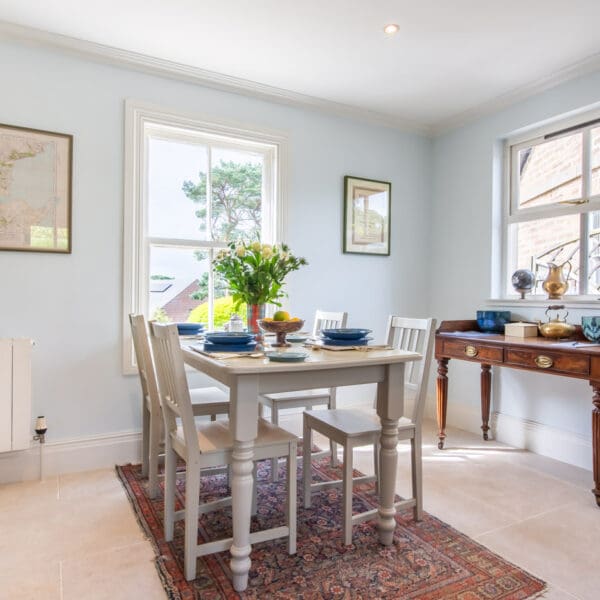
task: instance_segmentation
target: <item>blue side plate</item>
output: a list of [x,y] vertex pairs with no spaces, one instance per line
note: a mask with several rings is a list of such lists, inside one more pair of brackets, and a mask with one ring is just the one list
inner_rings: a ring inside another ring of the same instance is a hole
[[207,352],[250,352],[254,351],[256,347],[256,343],[254,341],[244,344],[237,343],[235,344],[231,344],[229,343],[225,344],[206,342],[204,344],[204,350]]
[[185,322],[181,323],[176,323],[179,335],[192,335],[200,333],[204,331],[204,325],[201,323],[194,323]]
[[372,337],[365,337],[358,339],[333,339],[323,336],[321,339],[324,345],[335,346],[359,346],[368,345],[368,341],[372,340]]
[[241,332],[211,332],[205,334],[205,339],[210,342],[221,344],[242,344],[254,342],[255,335],[251,333]]
[[277,362],[303,362],[308,357],[308,353],[302,352],[288,351],[290,352],[266,352],[265,355],[270,361]]
[[323,329],[321,332],[323,335],[331,339],[346,340],[357,340],[362,338],[369,334],[372,330],[368,329],[348,328],[336,328],[332,329]]

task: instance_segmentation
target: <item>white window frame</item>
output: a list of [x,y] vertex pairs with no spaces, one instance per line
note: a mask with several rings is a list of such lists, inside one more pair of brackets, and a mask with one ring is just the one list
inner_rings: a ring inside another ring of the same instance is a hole
[[[588,213],[600,210],[600,194],[590,195],[591,185],[591,130],[600,127],[600,122],[593,122],[600,119],[600,108],[546,125],[523,134],[510,137],[505,140],[503,162],[504,168],[503,195],[501,276],[499,289],[502,297],[509,299],[519,298],[509,282],[512,269],[515,248],[509,232],[511,225],[532,220],[576,214],[582,215],[580,222],[580,257],[587,256],[588,244]],[[518,171],[518,155],[520,150],[549,141],[548,136],[557,139],[578,133],[582,132],[582,193],[580,198],[566,202],[527,208],[518,208],[518,178],[512,175]],[[578,293],[565,296],[565,303],[587,302],[599,296],[595,294],[586,294]],[[579,280],[580,290],[587,283],[588,271],[587,260],[582,260],[580,266]],[[527,300],[538,303],[546,298],[543,294],[527,296]]]
[[[124,215],[122,365],[124,374],[132,374],[136,372],[128,314],[133,313],[147,314],[148,302],[149,247],[156,246],[186,248],[222,248],[226,244],[209,240],[186,240],[154,237],[148,236],[147,147],[148,132],[155,128],[158,135],[160,129],[173,128],[173,133],[165,137],[171,140],[176,138],[197,143],[218,143],[219,147],[246,150],[253,146],[267,157],[264,164],[263,189],[274,199],[269,205],[263,219],[262,239],[269,243],[279,243],[285,239],[286,221],[286,206],[287,136],[280,132],[256,129],[194,115],[188,115],[132,100],[125,101]],[[241,142],[238,146],[232,138]]]

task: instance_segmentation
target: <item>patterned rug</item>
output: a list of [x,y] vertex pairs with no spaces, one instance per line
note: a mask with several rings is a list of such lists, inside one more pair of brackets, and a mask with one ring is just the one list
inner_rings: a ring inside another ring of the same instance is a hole
[[[314,494],[312,509],[304,510],[298,502],[298,545],[295,557],[287,555],[285,539],[257,544],[253,547],[248,589],[240,595],[231,586],[228,551],[198,559],[197,579],[188,583],[183,576],[183,521],[176,522],[174,542],[165,543],[163,533],[163,499],[160,493],[155,501],[147,497],[147,480],[141,477],[140,465],[127,465],[116,468],[142,527],[154,545],[157,554],[156,565],[168,596],[171,600],[264,599],[300,600],[339,599],[498,600],[526,600],[540,595],[545,588],[545,583],[505,560],[431,515],[425,514],[423,522],[414,522],[411,510],[398,514],[393,546],[385,547],[378,543],[375,520],[354,526],[353,545],[347,547],[342,544],[340,491],[334,488]],[[285,480],[283,461],[281,483],[270,483],[270,460],[259,463],[258,514],[252,520],[252,529],[257,530],[284,524]],[[231,536],[231,508],[201,516],[198,535],[202,541]],[[373,482],[355,486],[354,511],[364,511],[377,505]],[[228,495],[226,474],[203,477],[203,497],[209,499]],[[313,461],[313,481],[340,479],[341,469],[329,467],[329,458]],[[177,510],[181,507],[185,492],[184,478],[178,477]]]

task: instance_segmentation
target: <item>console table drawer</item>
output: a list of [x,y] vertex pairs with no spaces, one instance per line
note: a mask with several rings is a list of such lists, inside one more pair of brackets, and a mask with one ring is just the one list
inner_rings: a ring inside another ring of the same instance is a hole
[[505,350],[505,364],[519,366],[532,369],[544,370],[550,372],[570,373],[574,374],[585,375],[589,374],[589,357],[585,356],[563,355],[541,350],[515,349],[509,348]]
[[503,359],[503,352],[502,348],[494,346],[487,346],[475,341],[472,343],[459,340],[444,340],[443,349],[444,354],[450,357],[465,359],[472,359],[481,362],[492,362],[501,363]]

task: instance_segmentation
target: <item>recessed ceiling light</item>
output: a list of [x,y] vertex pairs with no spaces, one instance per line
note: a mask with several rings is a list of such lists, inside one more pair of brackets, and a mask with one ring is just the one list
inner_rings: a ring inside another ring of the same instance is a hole
[[397,33],[399,30],[399,25],[397,24],[392,23],[384,26],[383,30],[385,34],[389,35],[393,35]]

